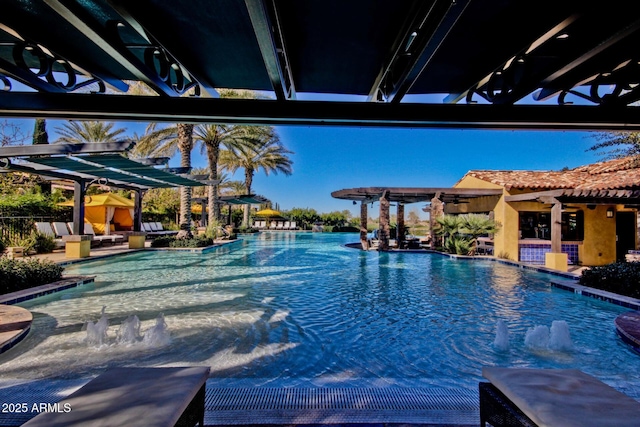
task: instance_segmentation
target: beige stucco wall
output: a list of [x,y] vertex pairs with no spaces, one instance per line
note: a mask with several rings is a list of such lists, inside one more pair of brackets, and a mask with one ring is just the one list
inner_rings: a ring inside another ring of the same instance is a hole
[[583,243],[579,248],[579,258],[583,265],[588,265],[592,266],[603,265],[616,261],[616,218],[606,218],[606,211],[610,208],[616,209],[616,205],[598,205],[592,210],[584,208],[584,238]]
[[[523,192],[515,190],[512,193],[504,190],[502,186],[481,180],[475,177],[467,176],[455,185],[455,188],[476,188],[503,189],[503,195],[497,198],[494,196],[475,199],[470,199],[468,204],[463,204],[446,210],[446,213],[460,213],[481,212],[494,211],[494,219],[502,225],[499,232],[494,235],[494,255],[504,257],[514,260],[518,260],[519,250],[518,244],[519,236],[518,230],[519,226],[519,219],[518,208],[526,211],[525,207],[531,202],[504,203],[504,195],[519,194]],[[540,210],[541,203],[532,203],[538,206],[535,210]]]
[[[493,211],[495,220],[502,224],[501,231],[494,236],[494,254],[517,261],[519,254],[519,211],[550,212],[549,205],[531,201],[505,203],[504,195],[515,195],[530,192],[514,189],[510,191],[504,190],[502,197],[486,197],[475,199],[470,199],[469,203],[456,206],[450,206],[446,209],[446,213],[468,213]],[[579,247],[579,260],[584,265],[603,265],[616,261],[616,218],[606,218],[606,212],[609,207],[617,211],[626,210],[622,205],[598,205],[592,210],[583,205],[572,203],[573,206],[579,206],[584,213],[584,241]],[[473,177],[465,177],[454,187],[459,188],[504,188],[498,185],[486,182]]]

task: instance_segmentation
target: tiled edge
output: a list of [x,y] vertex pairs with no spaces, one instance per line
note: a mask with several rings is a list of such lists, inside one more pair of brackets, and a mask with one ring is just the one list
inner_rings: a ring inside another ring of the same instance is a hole
[[4,304],[11,305],[19,303],[39,297],[71,288],[94,282],[96,276],[74,276],[65,278],[59,281],[44,285],[7,294],[0,295],[0,304]]
[[102,259],[109,258],[117,256],[129,254],[142,251],[149,248],[131,249],[126,252],[110,253],[111,254],[96,255],[83,258],[65,260],[61,261],[58,261],[55,263],[61,266],[65,266],[82,263],[100,260]]
[[574,293],[618,305],[635,310],[640,310],[640,300],[633,298],[624,296],[610,292],[584,286],[574,282],[555,280],[551,280],[551,286],[561,289],[574,292]]
[[213,245],[208,246],[199,248],[172,248],[168,247],[158,248],[149,247],[144,250],[155,251],[180,252],[195,253],[202,253],[202,254],[210,252],[216,249],[224,246],[242,241],[242,239],[235,239],[237,240],[223,241],[217,242]]
[[8,341],[2,345],[0,347],[0,354],[1,354],[7,351],[12,348],[24,339],[28,334],[31,328],[31,324],[29,326],[21,330],[20,333],[13,337]]

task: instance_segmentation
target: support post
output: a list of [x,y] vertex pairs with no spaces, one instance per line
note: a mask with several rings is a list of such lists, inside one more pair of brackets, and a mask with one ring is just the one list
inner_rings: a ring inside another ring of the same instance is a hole
[[562,204],[558,201],[554,199],[555,201],[552,206],[551,211],[551,253],[561,253],[561,216]]
[[384,190],[380,199],[379,228],[379,251],[386,251],[389,249],[390,227],[389,223],[390,221],[390,215],[389,211],[390,207],[390,202],[388,198],[389,192],[388,190]]
[[84,234],[84,228],[85,206],[84,200],[85,196],[85,180],[78,180],[74,182],[74,199],[73,222],[73,235],[80,235]]
[[202,203],[201,201],[201,226],[203,227],[207,227],[208,223],[207,219],[207,215],[206,208],[208,204],[208,200],[207,202],[203,201]]
[[552,199],[551,218],[551,251],[545,254],[545,266],[555,270],[568,271],[568,256],[566,253],[562,253],[562,237],[561,232],[562,210],[562,204],[556,198]]
[[360,240],[363,250],[368,250],[367,232],[368,212],[366,200],[362,200],[360,208]]
[[138,189],[134,194],[134,208],[133,227],[133,231],[137,232],[141,231],[141,226],[142,220],[141,222],[143,191]]
[[397,218],[396,237],[397,245],[400,249],[402,247],[404,239],[404,231],[405,227],[404,218],[404,204],[398,201],[397,210]]

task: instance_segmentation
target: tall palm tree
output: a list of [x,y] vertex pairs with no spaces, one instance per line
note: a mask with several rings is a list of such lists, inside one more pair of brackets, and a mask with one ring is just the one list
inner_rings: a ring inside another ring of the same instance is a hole
[[[156,123],[151,123],[147,128],[145,135],[141,137],[139,142],[136,147],[136,153],[140,155],[148,154],[152,153],[158,155],[172,157],[176,152],[180,152],[180,166],[186,168],[191,168],[191,152],[194,146],[193,134],[194,128],[194,124],[178,124],[162,128],[158,128]],[[180,187],[180,228],[187,231],[191,225],[192,220],[191,209],[191,198],[192,194],[191,187]],[[182,234],[190,235],[190,231]]]
[[[262,168],[267,176],[272,172],[276,174],[280,172],[290,176],[292,172],[292,160],[287,156],[294,153],[282,145],[276,132],[272,127],[247,127],[248,134],[243,143],[222,152],[219,162],[227,169],[234,172],[241,168],[244,169],[246,192],[251,195],[251,188],[255,172]],[[249,219],[249,205],[245,205],[243,225],[247,227]]]
[[[209,180],[218,181],[218,165],[221,146],[227,147],[229,149],[242,144],[247,133],[247,127],[218,124],[197,125],[194,130],[194,139],[202,144],[202,150],[206,152],[209,169]],[[208,194],[209,224],[220,219],[219,183],[208,186]]]
[[57,133],[62,136],[55,142],[72,143],[102,143],[117,142],[126,129],[122,128],[112,129],[116,124],[111,122],[91,121],[74,121],[72,120],[60,127],[56,128]]

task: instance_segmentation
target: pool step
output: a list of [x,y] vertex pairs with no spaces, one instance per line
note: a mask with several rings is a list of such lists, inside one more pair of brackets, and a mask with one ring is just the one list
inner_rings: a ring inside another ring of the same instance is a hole
[[205,420],[205,425],[278,424],[296,425],[305,424],[369,424],[392,423],[431,425],[478,425],[479,421],[478,393],[462,389],[416,388],[267,388],[256,388],[207,388]]
[[[218,387],[207,385],[205,401],[205,426],[261,425],[364,424],[406,424],[430,426],[477,426],[479,422],[479,402],[477,392],[464,389],[436,388],[409,388],[397,387],[375,388],[336,388],[324,387],[318,388]],[[88,380],[39,380],[25,383],[0,382],[0,395],[11,397],[6,402],[25,403],[31,409],[34,404],[58,402],[85,384]],[[0,413],[0,426],[19,426],[38,414],[30,411],[25,412]]]

